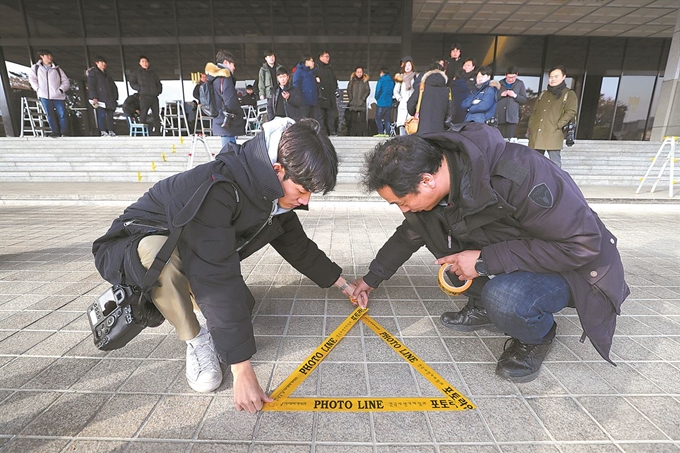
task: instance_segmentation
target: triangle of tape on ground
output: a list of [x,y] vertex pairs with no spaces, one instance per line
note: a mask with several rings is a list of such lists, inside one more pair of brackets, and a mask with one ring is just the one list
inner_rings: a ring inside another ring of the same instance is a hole
[[[476,406],[404,345],[367,314],[368,309],[356,308],[308,357],[270,395],[275,402],[265,404],[262,410],[267,411],[331,411],[354,412],[424,411],[455,411],[475,409]],[[425,397],[294,397],[290,396],[319,365],[351,329],[360,320],[392,349],[443,394],[445,398]]]

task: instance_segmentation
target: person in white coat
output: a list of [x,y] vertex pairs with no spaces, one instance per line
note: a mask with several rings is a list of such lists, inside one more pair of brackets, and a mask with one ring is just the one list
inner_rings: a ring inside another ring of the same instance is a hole
[[46,113],[51,132],[50,136],[55,138],[61,136],[67,135],[67,120],[65,100],[66,100],[66,93],[70,87],[70,83],[68,78],[63,70],[53,62],[53,57],[50,51],[46,50],[40,50],[38,54],[40,61],[33,65],[29,73],[29,82],[31,86],[36,93],[42,104]]
[[410,56],[402,58],[402,67],[400,72],[394,76],[395,84],[393,96],[398,102],[397,116],[396,125],[400,135],[407,135],[404,126],[408,116],[407,105],[408,100],[415,90],[416,80],[417,76],[413,62]]

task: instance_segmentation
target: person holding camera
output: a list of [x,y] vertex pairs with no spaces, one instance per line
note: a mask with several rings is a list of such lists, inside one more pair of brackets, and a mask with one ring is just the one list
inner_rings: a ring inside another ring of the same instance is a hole
[[499,356],[495,373],[502,378],[515,382],[527,382],[536,378],[555,338],[558,326],[553,314],[574,306],[586,335],[601,356],[608,361],[617,318],[622,303],[630,293],[616,239],[590,207],[576,184],[568,174],[521,144],[505,142],[498,131],[477,123],[456,124],[456,131],[394,138],[378,145],[367,157],[363,180],[366,189],[377,193],[404,213],[404,220],[378,252],[364,277],[354,282],[357,288],[354,297],[366,304],[370,291],[394,275],[411,256],[424,246],[436,257],[436,264],[447,265],[447,274],[461,286],[463,280],[474,280],[465,293],[469,300],[463,310],[443,313],[439,319],[444,327],[460,332],[496,329],[510,336]]
[[221,106],[219,115],[213,119],[212,126],[212,131],[213,135],[221,137],[221,143],[223,147],[229,142],[236,143],[236,137],[245,134],[245,121],[242,110],[235,87],[236,81],[234,75],[236,65],[234,56],[225,50],[218,50],[216,57],[216,65],[210,62],[206,64],[205,71],[207,77],[206,82],[212,86],[214,97],[219,106]]
[[287,68],[280,66],[276,69],[277,74],[276,77],[278,84],[274,92],[273,96],[268,99],[267,104],[267,115],[268,121],[272,120],[276,117],[287,117],[297,120],[299,117],[298,109],[302,104],[302,94],[299,89],[291,84],[289,74]]
[[548,88],[542,92],[539,96],[529,120],[529,147],[543,155],[547,154],[551,161],[561,167],[561,152],[563,145],[564,135],[563,128],[576,118],[578,102],[575,92],[567,87],[565,81],[567,74],[564,66],[559,65],[549,70]]
[[[251,319],[255,300],[245,282],[240,265],[241,261],[269,244],[292,266],[322,288],[337,287],[348,297],[356,288],[341,275],[342,270],[306,235],[295,209],[306,210],[312,193],[332,191],[337,181],[338,158],[334,147],[316,120],[308,119],[296,122],[288,118],[278,118],[264,124],[260,133],[242,145],[228,144],[215,160],[160,181],[116,219],[107,233],[93,243],[93,252],[96,266],[101,275],[115,285],[121,280],[141,286],[139,282],[131,282],[140,263],[148,270],[168,237],[161,233],[131,235],[131,227],[137,224],[158,225],[157,230],[170,234],[183,227],[175,248],[150,293],[153,303],[175,329],[180,340],[186,341],[186,378],[190,387],[199,392],[211,392],[219,387],[224,377],[219,361],[229,366],[233,375],[234,404],[237,409],[254,413],[272,400],[259,385],[251,360],[256,351],[255,336]],[[193,308],[194,301],[207,320],[207,328],[200,325]]]
[[498,122],[498,128],[503,137],[512,141],[516,141],[515,132],[521,116],[520,108],[527,102],[526,88],[523,81],[518,78],[518,71],[517,67],[513,65],[507,69],[505,78],[500,81],[500,91],[496,111]]

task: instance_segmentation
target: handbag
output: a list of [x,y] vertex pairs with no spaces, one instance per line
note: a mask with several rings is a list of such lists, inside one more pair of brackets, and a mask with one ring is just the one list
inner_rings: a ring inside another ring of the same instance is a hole
[[113,285],[92,304],[87,308],[86,312],[90,325],[94,342],[98,349],[105,351],[118,349],[126,345],[146,327],[157,327],[165,320],[153,303],[149,293],[156,283],[161,272],[171,255],[178,242],[183,226],[174,230],[159,251],[154,261],[145,274],[141,287],[122,283]]
[[412,135],[417,133],[419,124],[419,114],[424,88],[424,79],[420,84],[419,95],[415,115],[410,117],[406,120],[404,125],[406,131],[408,135]]

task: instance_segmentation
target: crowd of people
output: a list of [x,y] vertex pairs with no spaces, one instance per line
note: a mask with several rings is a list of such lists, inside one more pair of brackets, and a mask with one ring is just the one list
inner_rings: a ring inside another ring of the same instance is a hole
[[[460,44],[453,44],[448,59],[435,59],[425,71],[418,71],[411,55],[402,57],[398,71],[392,76],[388,68],[382,67],[375,89],[377,136],[406,135],[406,123],[417,117],[417,134],[441,132],[465,122],[479,122],[497,127],[504,139],[514,142],[523,107],[528,99],[525,85],[516,66],[509,66],[501,80],[494,80],[491,66],[478,67],[476,58],[464,58]],[[243,117],[242,105],[257,108],[258,101],[267,101],[267,121],[281,116],[295,119],[312,118],[318,121],[328,136],[338,134],[338,79],[330,62],[330,53],[324,49],[317,56],[306,55],[290,69],[279,63],[273,50],[265,50],[256,82],[243,92],[236,90],[236,62],[232,53],[222,50],[217,55],[215,62],[208,62],[194,91],[194,111],[199,103],[199,85],[209,82],[223,109],[213,122],[213,134],[222,137],[223,144],[245,133],[246,121]],[[566,69],[561,65],[550,69],[547,89],[540,93],[528,122],[528,135],[530,147],[547,156],[559,166],[563,136],[562,129],[576,118],[577,95],[565,85]],[[67,134],[66,93],[69,88],[69,79],[61,68],[54,63],[52,53],[41,49],[38,62],[32,67],[29,79],[46,111],[53,138]],[[160,135],[161,131],[158,97],[163,89],[160,79],[150,67],[150,59],[142,54],[138,60],[139,66],[130,72],[129,83],[135,92],[124,101],[123,110],[130,120],[148,124],[151,135]],[[114,136],[113,114],[118,105],[118,92],[104,57],[97,56],[92,67],[87,70],[88,97],[96,112],[97,125],[102,136]],[[347,136],[369,136],[367,101],[371,92],[370,77],[362,66],[357,66],[349,77],[346,92],[347,105],[343,117]]]

